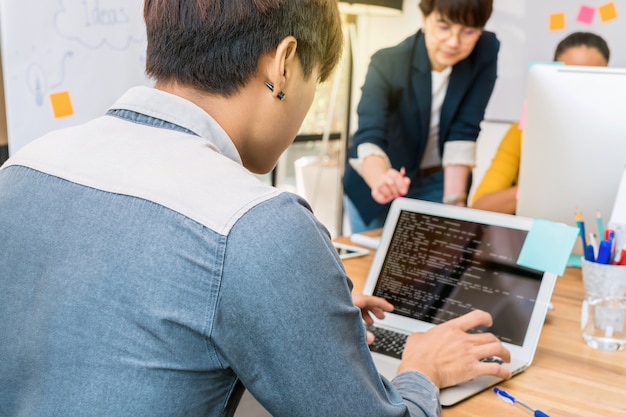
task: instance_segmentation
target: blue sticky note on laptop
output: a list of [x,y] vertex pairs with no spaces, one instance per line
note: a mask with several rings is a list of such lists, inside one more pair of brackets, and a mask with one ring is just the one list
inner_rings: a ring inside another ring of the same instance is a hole
[[557,275],[563,275],[573,248],[579,233],[577,228],[561,223],[557,223],[542,219],[534,219],[523,245],[517,263],[522,266],[553,273]]

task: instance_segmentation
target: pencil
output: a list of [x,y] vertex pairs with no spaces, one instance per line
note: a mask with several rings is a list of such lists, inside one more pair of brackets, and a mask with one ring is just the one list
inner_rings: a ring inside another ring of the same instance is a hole
[[598,231],[598,236],[599,236],[601,240],[604,235],[604,229],[602,216],[600,211],[597,211],[596,216]]
[[579,231],[580,236],[582,241],[583,248],[587,248],[587,244],[585,234],[585,229],[584,222],[582,216],[582,215],[578,209],[576,211],[576,221]]

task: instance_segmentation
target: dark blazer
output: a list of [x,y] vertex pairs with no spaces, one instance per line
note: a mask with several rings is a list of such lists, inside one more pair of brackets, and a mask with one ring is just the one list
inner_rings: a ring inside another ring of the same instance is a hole
[[[356,158],[356,147],[363,143],[374,143],[386,152],[394,169],[405,168],[407,176],[414,178],[420,166],[429,133],[431,108],[431,69],[426,48],[423,32],[419,31],[396,46],[380,50],[372,56],[357,110],[358,116],[358,129],[354,135],[352,145],[347,157]],[[493,90],[497,75],[497,57],[500,43],[493,32],[483,31],[472,53],[453,67],[440,116],[439,149],[443,155],[444,143],[448,141],[476,141],[485,110]],[[343,185],[344,191],[358,209],[363,219],[367,223],[387,209],[389,205],[381,205],[372,200],[370,188],[352,167],[346,163]]]

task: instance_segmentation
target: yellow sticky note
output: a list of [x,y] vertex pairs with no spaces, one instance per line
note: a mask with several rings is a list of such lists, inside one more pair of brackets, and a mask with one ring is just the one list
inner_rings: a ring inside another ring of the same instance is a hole
[[69,116],[74,114],[72,103],[69,91],[61,92],[50,94],[50,98],[54,116],[55,118],[59,118]]
[[602,22],[606,22],[614,19],[617,18],[617,10],[614,2],[610,2],[598,7],[599,15],[600,15],[600,19]]
[[550,14],[549,19],[549,29],[552,31],[562,30],[565,29],[566,20],[565,17],[565,13],[560,12],[562,13],[556,13]]

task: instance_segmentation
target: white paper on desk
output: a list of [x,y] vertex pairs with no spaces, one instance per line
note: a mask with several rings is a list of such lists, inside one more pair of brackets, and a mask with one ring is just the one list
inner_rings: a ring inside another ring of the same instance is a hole
[[379,247],[381,238],[379,237],[373,237],[358,233],[356,233],[351,235],[350,239],[353,243],[373,249],[377,249]]

